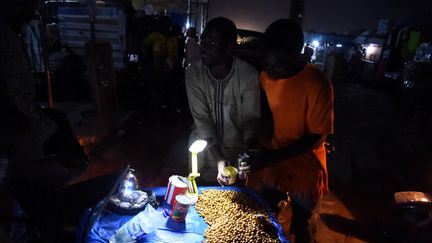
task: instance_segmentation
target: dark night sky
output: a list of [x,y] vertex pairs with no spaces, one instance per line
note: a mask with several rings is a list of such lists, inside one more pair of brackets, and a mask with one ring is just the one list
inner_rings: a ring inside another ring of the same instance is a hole
[[[378,19],[389,19],[395,23],[417,12],[428,10],[432,11],[432,0],[305,0],[305,14],[304,29],[325,32],[345,33],[351,30],[372,28],[376,27]],[[289,0],[214,0],[210,2],[209,18],[222,15],[233,19],[238,27],[263,31],[267,25],[277,18],[289,16]]]
[[398,22],[415,13],[426,10],[432,10],[432,0],[306,0],[304,29],[326,32],[344,33],[354,29],[364,29],[376,27],[377,20],[382,19],[389,19],[394,22]]

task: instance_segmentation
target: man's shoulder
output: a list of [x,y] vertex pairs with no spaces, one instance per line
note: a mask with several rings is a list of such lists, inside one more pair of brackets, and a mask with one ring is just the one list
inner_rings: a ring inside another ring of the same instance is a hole
[[312,83],[316,84],[317,85],[327,85],[331,83],[331,82],[326,76],[324,72],[319,69],[319,68],[312,64],[308,63],[305,67],[305,69],[304,70],[307,76],[307,80],[308,80]]
[[257,71],[252,65],[238,57],[234,57],[235,59],[236,64],[240,71],[244,71],[245,72],[254,74],[258,75],[258,73]]
[[194,81],[199,79],[199,77],[202,77],[204,70],[203,65],[201,60],[197,61],[198,62],[193,63],[186,67],[185,72],[185,82],[194,82]]
[[186,73],[191,73],[202,72],[203,68],[203,65],[201,60],[199,60],[187,66],[185,70]]

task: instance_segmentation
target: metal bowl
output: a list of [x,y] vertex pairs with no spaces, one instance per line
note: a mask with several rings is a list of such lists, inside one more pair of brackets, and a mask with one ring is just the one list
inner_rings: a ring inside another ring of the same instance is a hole
[[124,215],[135,215],[145,209],[145,207],[149,204],[156,205],[156,197],[154,193],[152,191],[148,190],[137,190],[146,195],[145,199],[139,201],[139,203],[138,204],[136,200],[126,200],[124,199],[118,194],[111,196],[107,206],[108,209],[116,213]]
[[378,226],[380,231],[386,239],[388,239],[392,242],[410,242],[414,243],[427,242],[432,242],[432,205],[429,203],[405,203],[403,204],[398,204],[387,210],[378,217]]

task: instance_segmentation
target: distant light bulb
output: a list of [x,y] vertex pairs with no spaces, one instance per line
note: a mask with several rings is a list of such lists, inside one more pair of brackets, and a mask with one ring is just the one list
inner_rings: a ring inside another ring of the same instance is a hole
[[375,52],[377,48],[376,47],[372,45],[368,45],[366,48],[366,52],[369,54],[371,54]]

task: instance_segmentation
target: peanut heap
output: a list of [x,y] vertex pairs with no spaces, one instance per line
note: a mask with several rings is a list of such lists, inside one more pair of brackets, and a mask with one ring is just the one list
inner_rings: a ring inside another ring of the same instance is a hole
[[267,212],[258,205],[253,198],[245,193],[229,190],[203,190],[195,206],[198,213],[202,216],[209,226],[204,233],[207,243],[218,242],[279,242],[276,229],[270,220]]

